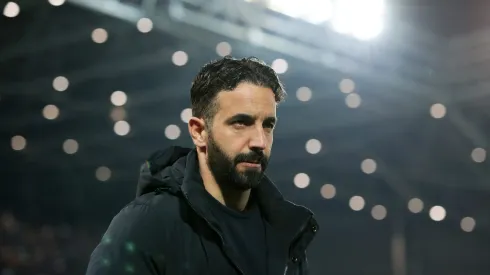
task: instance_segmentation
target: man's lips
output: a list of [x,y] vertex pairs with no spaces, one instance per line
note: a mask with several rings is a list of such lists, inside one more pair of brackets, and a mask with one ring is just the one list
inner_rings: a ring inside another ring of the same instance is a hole
[[259,167],[260,169],[261,165],[260,163],[244,162],[239,163],[243,165],[243,166],[252,167]]

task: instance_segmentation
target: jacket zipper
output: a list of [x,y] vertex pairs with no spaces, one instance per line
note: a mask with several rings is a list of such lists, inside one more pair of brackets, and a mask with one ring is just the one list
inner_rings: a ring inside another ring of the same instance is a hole
[[[299,238],[302,232],[304,232],[307,226],[308,225],[311,218],[311,217],[307,219],[300,228],[300,229],[296,234],[291,243],[292,244],[294,244]],[[290,257],[289,255],[284,271],[284,275],[287,275],[288,267],[291,255]],[[291,245],[290,248],[291,250]],[[293,256],[294,258],[294,255]]]
[[[225,251],[225,253],[224,253],[229,260],[233,263],[240,273],[241,274],[243,275],[244,273],[243,271],[233,259],[229,256],[229,252],[227,250],[224,246],[224,240],[222,236],[212,225],[207,219],[201,216],[201,217],[216,234],[220,237],[221,243],[222,246]],[[186,195],[184,194],[188,203],[192,210],[196,213],[198,213],[194,207],[190,202]]]

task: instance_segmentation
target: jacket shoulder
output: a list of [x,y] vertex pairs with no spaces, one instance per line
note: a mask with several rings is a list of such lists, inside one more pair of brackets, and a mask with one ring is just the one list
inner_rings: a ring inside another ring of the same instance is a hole
[[106,239],[110,239],[110,242],[117,243],[125,243],[129,241],[136,243],[141,247],[148,251],[158,249],[169,237],[181,221],[179,210],[179,198],[165,193],[161,194],[149,193],[135,199],[124,207],[114,216],[103,237],[102,242]]
[[109,275],[122,274],[126,271],[131,270],[138,274],[145,275],[155,274],[148,267],[148,262],[155,261],[162,255],[170,253],[171,244],[172,237],[181,224],[179,217],[178,206],[178,198],[172,196],[167,194],[158,194],[151,193],[138,197],[124,207],[115,215],[99,243],[91,255],[86,274],[91,275]]

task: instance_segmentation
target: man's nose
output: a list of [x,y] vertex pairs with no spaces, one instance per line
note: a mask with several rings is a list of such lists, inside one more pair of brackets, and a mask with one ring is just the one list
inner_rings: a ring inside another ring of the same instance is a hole
[[265,150],[267,145],[266,140],[265,133],[263,129],[262,128],[255,130],[249,144],[249,146],[252,148],[257,148],[255,149]]

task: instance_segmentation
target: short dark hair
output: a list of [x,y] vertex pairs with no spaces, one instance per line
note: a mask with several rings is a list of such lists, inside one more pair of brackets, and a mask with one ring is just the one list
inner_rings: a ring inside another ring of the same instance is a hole
[[253,57],[238,59],[228,56],[223,58],[209,63],[202,67],[202,68],[193,81],[191,89],[191,96],[192,112],[193,116],[203,118],[210,125],[218,109],[216,98],[219,92],[234,90],[238,85],[245,82],[272,89],[277,103],[281,102],[286,98],[286,93],[282,84],[274,70],[263,61],[257,58]]

